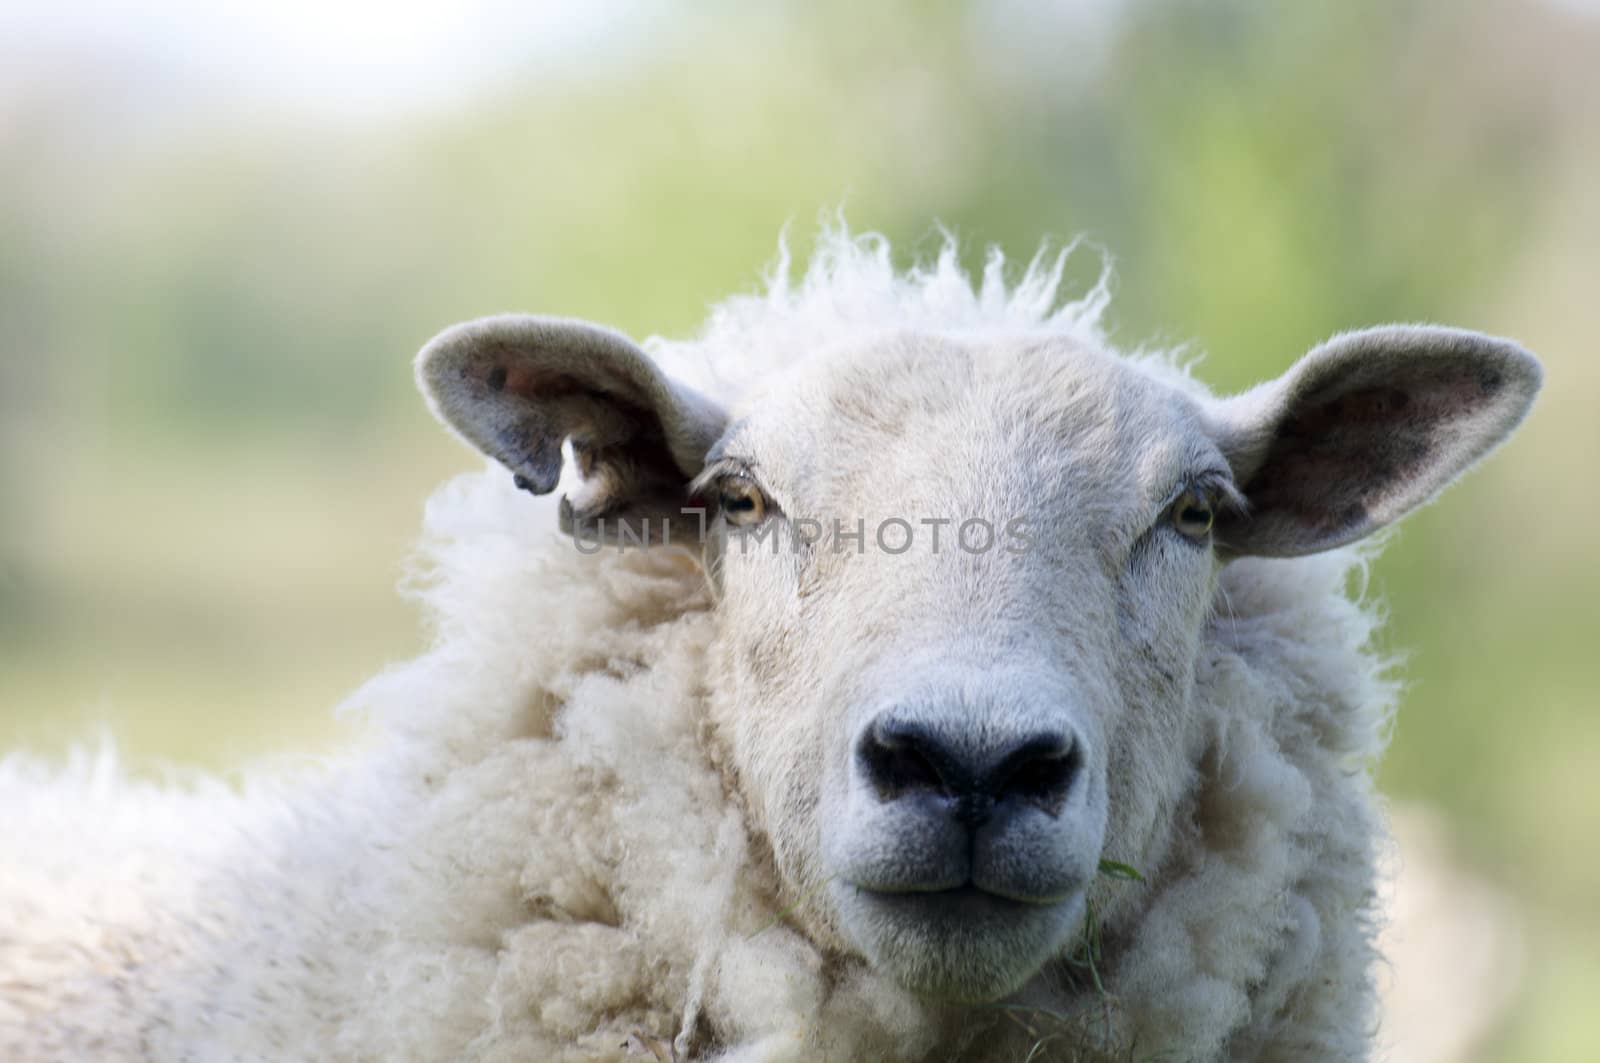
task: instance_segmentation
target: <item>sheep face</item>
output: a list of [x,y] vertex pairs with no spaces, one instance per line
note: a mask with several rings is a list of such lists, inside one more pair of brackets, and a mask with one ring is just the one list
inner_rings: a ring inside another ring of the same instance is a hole
[[1144,851],[1186,773],[1193,727],[1183,710],[1216,573],[1208,516],[1231,498],[1230,471],[1192,400],[1109,357],[1066,341],[977,343],[906,334],[820,357],[743,401],[699,481],[723,515],[711,531],[712,564],[721,588],[713,714],[747,799],[787,882],[817,895],[816,926],[910,987],[936,996],[983,1001],[1011,991],[1067,946],[1083,925],[1085,896],[1106,848],[1126,860]]
[[732,413],[672,382],[621,335],[573,322],[511,316],[463,325],[438,337],[419,357],[419,379],[441,417],[539,494],[555,488],[567,440],[584,486],[563,504],[563,524],[578,536],[640,541],[650,522],[697,547],[718,590],[708,689],[711,730],[807,932],[818,942],[859,956],[912,990],[943,999],[985,1002],[1015,991],[1073,947],[1103,858],[1158,873],[1186,798],[1196,784],[1206,722],[1188,709],[1206,656],[1220,567],[1237,554],[1301,555],[1355,540],[1425,500],[1516,426],[1540,382],[1537,361],[1512,343],[1448,329],[1388,328],[1343,336],[1311,353],[1282,379],[1219,402],[1175,375],[1112,356],[1073,336],[980,338],[895,333],[818,354],[739,400]]

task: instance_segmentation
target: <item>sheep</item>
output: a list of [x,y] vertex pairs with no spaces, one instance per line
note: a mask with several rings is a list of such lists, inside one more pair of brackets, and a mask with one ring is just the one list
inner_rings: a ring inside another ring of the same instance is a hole
[[418,355],[417,378],[433,412],[490,460],[430,499],[412,592],[426,605],[432,649],[368,681],[344,709],[367,724],[356,747],[315,766],[247,772],[243,784],[128,782],[108,747],[81,753],[62,769],[14,755],[0,765],[0,1056],[9,1059],[1143,1059],[1362,1059],[1372,1047],[1376,864],[1387,833],[1370,774],[1397,697],[1393,668],[1371,646],[1377,610],[1355,592],[1376,532],[1428,500],[1516,428],[1541,383],[1539,362],[1513,342],[1455,329],[1401,325],[1337,335],[1266,385],[1217,399],[1169,354],[1116,352],[1102,330],[1108,278],[1074,301],[1059,296],[1067,252],[1037,258],[1011,283],[999,253],[971,280],[948,242],[932,264],[898,272],[884,239],[832,233],[796,283],[785,250],[764,292],[728,299],[694,340],[643,344],[583,321],[506,314],[447,329]]

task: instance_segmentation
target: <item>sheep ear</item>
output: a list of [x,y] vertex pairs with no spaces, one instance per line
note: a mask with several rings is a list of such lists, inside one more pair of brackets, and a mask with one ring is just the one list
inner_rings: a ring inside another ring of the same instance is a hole
[[561,521],[566,531],[617,533],[620,524],[641,528],[664,518],[683,526],[681,510],[690,505],[687,485],[702,468],[705,454],[723,431],[727,417],[715,403],[667,377],[638,346],[620,333],[585,322],[528,315],[502,315],[464,323],[444,331],[422,349],[415,364],[418,384],[436,416],[470,444],[510,468],[518,486],[540,496],[555,489],[562,473],[562,443],[570,438],[583,488],[562,502]]
[[1219,518],[1217,536],[1223,551],[1242,555],[1297,556],[1333,548],[1368,535],[1426,502],[1508,436],[1527,413],[1543,378],[1539,361],[1514,342],[1467,331],[1437,327],[1389,326],[1341,335],[1314,349],[1281,378],[1219,404],[1216,436],[1248,503],[1244,511]]

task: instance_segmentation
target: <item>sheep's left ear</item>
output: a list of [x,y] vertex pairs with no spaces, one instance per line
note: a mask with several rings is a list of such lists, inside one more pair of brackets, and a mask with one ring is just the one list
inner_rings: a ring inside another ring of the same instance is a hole
[[1218,404],[1214,432],[1248,504],[1244,511],[1219,518],[1216,537],[1223,552],[1238,555],[1296,556],[1333,548],[1364,537],[1421,505],[1506,438],[1526,415],[1543,378],[1539,361],[1514,342],[1467,331],[1437,327],[1389,326],[1341,335],[1312,350],[1281,378]]
[[[701,522],[681,512],[690,504],[688,485],[703,467],[705,454],[724,431],[726,416],[717,404],[665,375],[642,349],[618,332],[582,321],[527,315],[504,315],[468,322],[446,330],[425,346],[415,362],[418,384],[436,415],[464,439],[511,470],[517,486],[541,496],[554,490],[562,473],[562,444],[569,439],[583,486],[560,507],[563,529],[614,538],[622,525],[636,533],[653,528],[652,541],[660,542],[661,520],[697,534]],[[686,541],[675,529],[674,541]]]

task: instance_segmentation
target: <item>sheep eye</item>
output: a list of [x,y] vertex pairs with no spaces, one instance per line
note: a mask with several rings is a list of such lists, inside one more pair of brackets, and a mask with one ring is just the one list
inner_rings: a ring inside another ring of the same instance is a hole
[[1214,521],[1214,512],[1208,500],[1193,490],[1184,492],[1174,504],[1170,512],[1173,526],[1179,533],[1192,540],[1202,540],[1209,534]]
[[737,526],[750,526],[760,523],[766,515],[766,500],[760,488],[749,478],[738,476],[729,476],[719,484],[719,506],[724,518],[731,524]]

